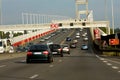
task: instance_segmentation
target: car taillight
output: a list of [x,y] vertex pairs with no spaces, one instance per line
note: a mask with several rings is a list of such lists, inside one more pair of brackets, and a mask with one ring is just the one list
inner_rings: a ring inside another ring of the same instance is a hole
[[59,48],[61,49],[57,49],[60,51],[62,51],[62,48]]
[[32,55],[32,52],[28,51],[27,54],[28,56]]
[[48,55],[50,53],[48,51],[44,51],[43,54]]

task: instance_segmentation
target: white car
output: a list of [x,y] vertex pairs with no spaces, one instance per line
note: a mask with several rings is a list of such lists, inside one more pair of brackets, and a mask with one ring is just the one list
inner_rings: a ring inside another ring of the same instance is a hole
[[88,37],[84,37],[83,39],[84,41],[88,41]]
[[78,35],[76,35],[77,40],[79,38],[81,37]]
[[68,45],[63,45],[62,51],[63,53],[67,53],[70,54],[70,49]]
[[81,49],[82,50],[88,50],[88,45],[84,44],[82,44]]
[[79,36],[80,35],[79,31],[77,34],[76,32],[76,36]]

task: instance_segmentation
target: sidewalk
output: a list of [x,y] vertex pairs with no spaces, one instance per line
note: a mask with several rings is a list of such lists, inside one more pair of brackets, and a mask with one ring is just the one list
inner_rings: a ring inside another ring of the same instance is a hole
[[11,59],[13,58],[22,57],[26,56],[26,53],[1,53],[0,56],[0,60]]

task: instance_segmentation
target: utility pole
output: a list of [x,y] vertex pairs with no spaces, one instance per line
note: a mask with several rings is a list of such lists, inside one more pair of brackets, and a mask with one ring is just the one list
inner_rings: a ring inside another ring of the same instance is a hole
[[114,35],[114,11],[113,4],[113,0],[111,0],[111,4],[112,14],[112,23],[113,33]]
[[2,0],[0,0],[0,25],[2,25]]

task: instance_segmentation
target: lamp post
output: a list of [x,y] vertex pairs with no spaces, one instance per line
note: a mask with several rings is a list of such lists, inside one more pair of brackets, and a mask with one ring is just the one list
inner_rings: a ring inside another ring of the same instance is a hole
[[113,0],[111,0],[111,4],[112,14],[112,23],[113,33],[114,35],[114,13],[113,10],[114,12],[113,8],[114,10],[113,5]]
[[0,0],[0,25],[2,25],[2,0]]

